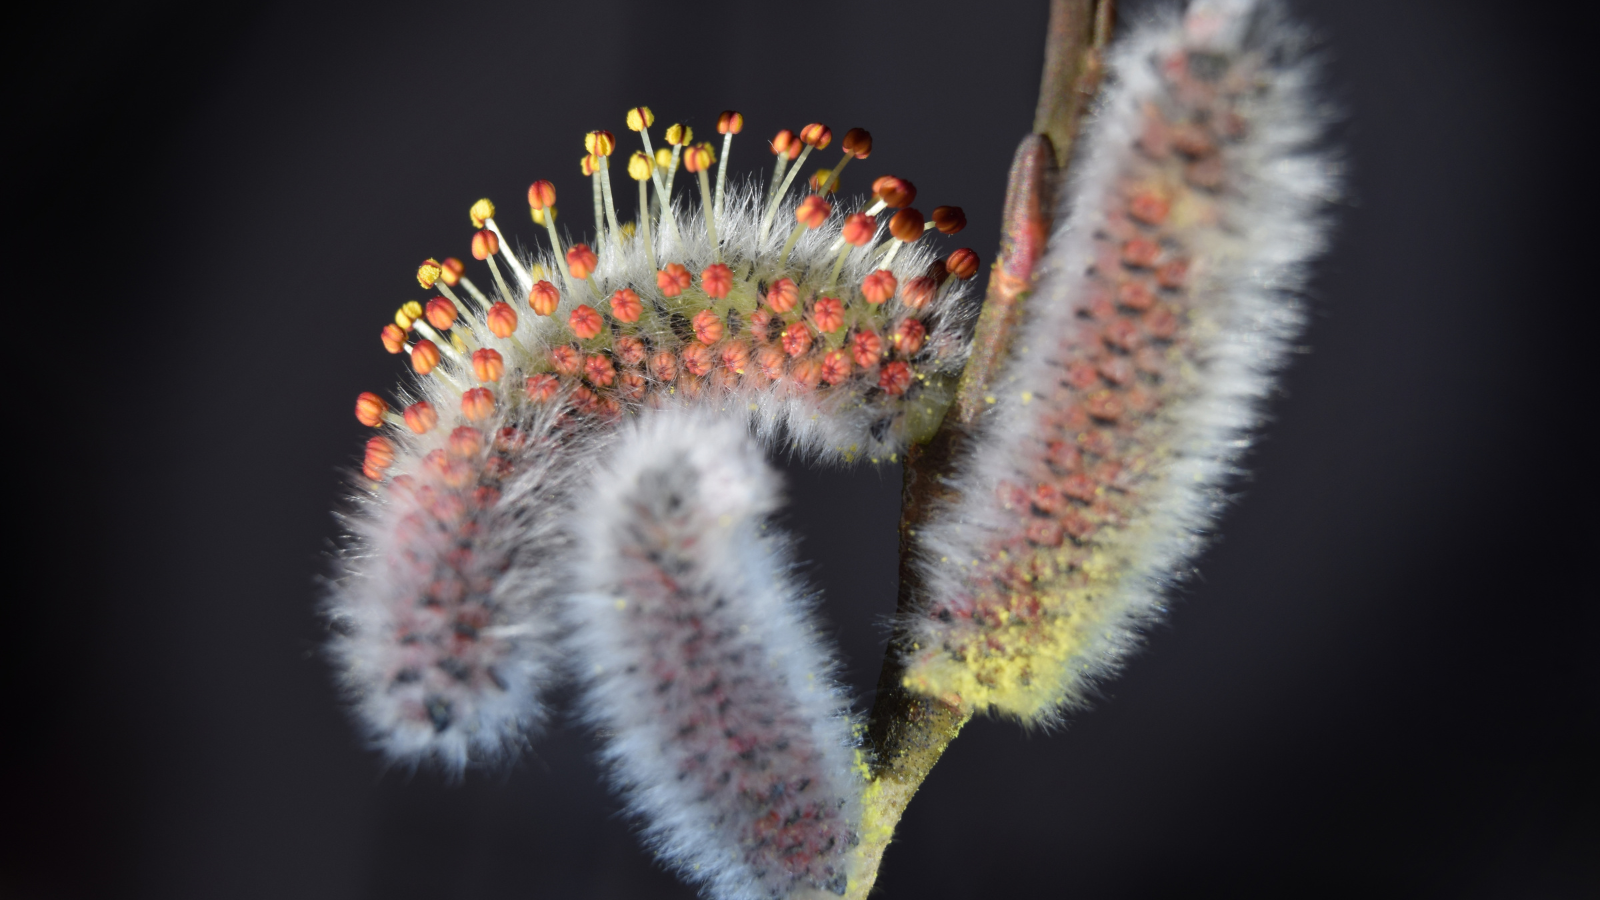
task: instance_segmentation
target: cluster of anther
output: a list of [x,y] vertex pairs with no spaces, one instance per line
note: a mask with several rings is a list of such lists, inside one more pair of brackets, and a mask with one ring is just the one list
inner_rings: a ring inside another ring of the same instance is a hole
[[[608,175],[616,138],[604,130],[587,134],[581,168],[592,180],[596,209],[595,243],[564,245],[556,229],[555,186],[538,180],[527,191],[532,217],[547,229],[556,266],[527,265],[510,252],[487,199],[473,205],[472,255],[488,264],[499,294],[493,299],[470,282],[459,259],[427,260],[418,270],[418,283],[439,295],[403,306],[381,337],[390,353],[407,353],[417,375],[436,377],[460,402],[450,415],[471,426],[528,404],[560,404],[575,415],[612,420],[632,405],[662,401],[671,393],[693,398],[710,388],[790,396],[847,392],[861,402],[888,406],[915,393],[926,368],[959,357],[959,347],[931,341],[948,277],[971,279],[980,265],[972,250],[958,249],[912,277],[890,270],[897,253],[932,229],[952,235],[966,224],[960,208],[940,207],[927,219],[912,206],[917,189],[892,175],[877,179],[870,205],[838,219],[829,198],[848,162],[869,156],[872,137],[859,128],[845,135],[843,159],[810,179],[814,191],[794,208],[795,225],[779,253],[766,242],[787,190],[809,154],[830,146],[833,133],[821,123],[778,134],[769,145],[778,162],[766,197],[744,198],[744,223],[759,217],[758,234],[718,239],[718,222],[732,218],[724,185],[732,136],[743,129],[743,116],[725,111],[717,124],[724,138],[714,191],[707,173],[719,158],[711,144],[692,144],[692,130],[677,124],[666,130],[669,148],[652,149],[648,132],[654,115],[644,107],[628,111],[627,124],[641,135],[645,150],[634,154],[625,168],[640,188],[636,221],[620,225]],[[668,256],[685,243],[672,201],[672,182],[680,166],[698,178],[703,222],[714,262],[692,268]],[[396,416],[376,394],[362,394],[357,417],[374,427],[387,420],[421,436],[433,428],[439,416],[422,400]],[[838,236],[824,258],[790,259],[805,233],[821,229]],[[370,446],[363,472],[380,480],[394,454],[381,437]],[[839,281],[847,257],[864,249],[875,267],[854,284]],[[629,281],[622,260],[643,250],[656,274],[648,281]]]

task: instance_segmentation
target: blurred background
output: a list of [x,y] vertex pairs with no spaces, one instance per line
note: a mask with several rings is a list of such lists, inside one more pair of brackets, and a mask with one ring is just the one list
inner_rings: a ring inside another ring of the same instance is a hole
[[[336,527],[329,513],[366,435],[349,411],[357,391],[388,389],[402,369],[376,340],[425,256],[467,255],[472,200],[493,197],[513,234],[534,240],[522,198],[536,177],[579,191],[583,131],[608,127],[631,149],[621,114],[638,103],[711,137],[720,109],[745,112],[733,170],[769,166],[766,137],[813,120],[872,130],[876,149],[845,192],[887,172],[913,179],[928,205],[963,205],[971,226],[954,241],[992,261],[1008,160],[1031,124],[1042,56],[1045,0],[744,2],[169,2],[44,5],[9,23],[5,62],[4,217],[13,259],[8,293],[22,418],[7,597],[0,893],[4,898],[691,898],[641,848],[595,769],[592,737],[564,719],[516,766],[448,784],[439,775],[388,770],[361,743],[332,692],[316,604]],[[1463,0],[1306,0],[1292,4],[1322,35],[1352,183],[1332,252],[1315,269],[1312,323],[1214,545],[1144,652],[1091,710],[1049,735],[986,719],[969,725],[912,804],[883,867],[881,896],[1143,898],[1219,893],[1237,896],[1592,897],[1600,888],[1600,623],[1592,574],[1597,555],[1593,378],[1592,163],[1578,167],[1589,69],[1563,35],[1594,32],[1593,11]],[[789,466],[790,513],[863,710],[869,706],[895,595],[898,468],[815,471]],[[568,202],[567,226],[586,227],[585,204]]]

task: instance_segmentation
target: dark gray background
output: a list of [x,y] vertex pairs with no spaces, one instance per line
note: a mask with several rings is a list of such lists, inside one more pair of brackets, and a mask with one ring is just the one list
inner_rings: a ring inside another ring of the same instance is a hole
[[[846,189],[881,171],[913,178],[927,202],[964,205],[972,225],[960,241],[992,259],[1006,168],[1015,141],[1031,127],[1045,2],[654,3],[598,0],[583,3],[135,3],[44,8],[11,25],[6,56],[5,220],[11,235],[10,303],[13,364],[12,577],[8,598],[0,896],[30,898],[582,898],[691,896],[643,853],[597,779],[589,736],[561,724],[518,766],[446,786],[437,775],[388,772],[359,743],[333,697],[313,608],[341,480],[366,434],[349,413],[357,391],[386,388],[400,372],[375,339],[424,255],[466,255],[470,201],[494,196],[513,232],[531,238],[521,199],[529,180],[554,178],[574,226],[587,220],[578,165],[583,130],[622,127],[622,110],[641,102],[708,135],[721,108],[747,114],[733,168],[769,162],[762,139],[811,120],[872,129],[877,149]],[[1095,710],[1048,736],[990,720],[971,724],[913,803],[880,880],[885,897],[1393,895],[1411,897],[1590,897],[1600,881],[1595,589],[1595,453],[1581,426],[1595,412],[1590,174],[1580,133],[1593,105],[1586,64],[1561,36],[1594,32],[1594,17],[1553,4],[1324,0],[1296,4],[1325,36],[1354,179],[1336,245],[1314,279],[1315,319],[1222,533],[1170,620]],[[792,513],[856,688],[867,705],[894,596],[898,469],[791,473]]]

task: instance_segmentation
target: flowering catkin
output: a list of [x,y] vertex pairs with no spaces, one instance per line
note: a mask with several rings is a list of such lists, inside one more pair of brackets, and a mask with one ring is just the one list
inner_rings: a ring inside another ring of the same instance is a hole
[[1259,416],[1259,405],[1304,317],[1292,293],[1304,282],[1305,264],[1324,244],[1323,206],[1335,190],[1333,166],[1310,146],[1321,130],[1307,83],[1311,73],[1295,52],[1299,37],[1273,2],[1199,0],[1180,19],[1170,15],[1137,27],[1109,60],[1111,80],[1083,138],[1080,158],[1010,362],[992,384],[993,405],[958,476],[961,496],[919,536],[928,597],[914,622],[905,685],[957,705],[1038,720],[1082,699],[1087,680],[1114,672],[1145,624],[1160,612],[1160,591],[1199,546],[1201,533],[1221,503],[1220,488]]
[[691,413],[651,413],[611,450],[592,487],[593,509],[578,529],[571,611],[574,665],[588,677],[587,714],[606,737],[604,755],[660,856],[719,898],[783,898],[800,889],[846,890],[848,852],[857,840],[858,800],[863,784],[852,749],[852,724],[834,670],[791,574],[786,540],[771,534],[764,522],[778,502],[778,482],[740,422]]

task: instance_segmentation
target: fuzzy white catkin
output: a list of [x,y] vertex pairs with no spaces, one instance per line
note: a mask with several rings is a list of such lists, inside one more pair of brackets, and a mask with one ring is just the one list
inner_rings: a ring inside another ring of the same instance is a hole
[[588,682],[586,715],[606,738],[604,757],[658,854],[716,898],[766,900],[809,889],[843,892],[850,848],[855,844],[861,779],[855,764],[853,721],[800,587],[792,577],[787,542],[765,524],[779,498],[778,481],[740,421],[666,410],[628,427],[596,478],[578,531],[571,605],[573,662]]
[[1185,570],[1224,500],[1223,492],[1304,316],[1297,294],[1326,239],[1326,204],[1337,193],[1337,168],[1316,145],[1324,125],[1311,85],[1315,73],[1302,54],[1303,35],[1274,0],[1198,0],[1181,16],[1170,12],[1136,25],[1108,57],[1108,82],[1085,130],[1037,288],[1026,302],[1024,326],[993,391],[996,401],[956,479],[962,496],[919,536],[928,596],[921,615],[910,623],[917,649],[908,658],[908,685],[955,703],[1039,721],[1084,700],[1090,681],[1112,675],[1162,608],[1162,594]]

